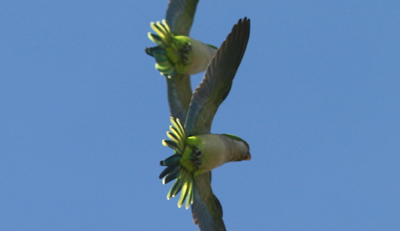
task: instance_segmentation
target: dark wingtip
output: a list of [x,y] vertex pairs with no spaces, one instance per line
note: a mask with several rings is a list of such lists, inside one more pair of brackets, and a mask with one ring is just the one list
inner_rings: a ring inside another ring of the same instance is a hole
[[246,16],[243,18],[239,19],[239,22],[237,23],[248,22],[246,21],[250,22],[250,19]]
[[154,57],[151,52],[151,48],[149,47],[145,48],[146,55],[147,54],[151,56]]

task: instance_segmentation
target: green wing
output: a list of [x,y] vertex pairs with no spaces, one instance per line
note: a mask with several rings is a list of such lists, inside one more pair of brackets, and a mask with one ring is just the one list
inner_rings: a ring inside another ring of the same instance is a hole
[[194,196],[194,200],[192,206],[192,213],[195,225],[196,223],[202,231],[226,231],[226,229],[222,217],[223,216],[222,207],[219,201],[212,191],[211,186],[211,172],[207,172],[196,177],[195,180],[195,186],[196,188]]
[[[186,131],[192,135],[205,134],[210,133],[211,125],[214,116],[219,106],[227,96],[231,88],[232,82],[244,54],[248,41],[250,30],[250,20],[245,18],[236,24],[211,61],[208,67],[205,75],[201,83],[194,93],[189,110],[186,123]],[[212,191],[211,186],[211,171],[195,177],[195,192],[192,207],[192,215],[195,223],[199,226],[200,230],[215,231],[225,231],[226,229],[222,217],[222,207],[219,201]]]
[[167,11],[166,16],[166,20],[172,32],[176,35],[182,35],[189,36],[190,31],[193,21],[198,1],[199,0],[170,0]]
[[[166,78],[167,83],[168,95],[168,101],[169,103],[171,116],[178,118],[184,123],[186,121],[186,117],[192,95],[192,91],[190,79],[190,75],[184,74],[178,74],[173,78]],[[174,35],[183,35],[188,36],[192,25],[198,1],[199,0],[170,0],[166,14],[166,20],[171,30]]]
[[231,32],[211,60],[201,84],[197,87],[193,95],[186,121],[185,126],[187,134],[192,135],[206,134],[210,133],[211,126],[213,118],[219,106],[227,96],[231,88],[233,79],[241,62],[243,56],[248,42],[250,31],[250,20],[246,18],[240,20],[233,28]]
[[182,121],[185,121],[190,102],[192,95],[192,91],[190,79],[190,75],[184,74],[178,74],[173,78],[166,78],[167,83],[168,99],[170,110],[171,117],[178,118]]

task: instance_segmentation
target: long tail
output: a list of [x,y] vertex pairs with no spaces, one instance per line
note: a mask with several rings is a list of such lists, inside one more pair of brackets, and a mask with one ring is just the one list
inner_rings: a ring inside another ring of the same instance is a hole
[[155,68],[160,71],[161,74],[169,77],[177,75],[174,68],[172,64],[168,58],[166,53],[167,53],[166,49],[169,47],[174,47],[176,46],[173,40],[173,35],[168,25],[164,19],[162,22],[156,22],[158,23],[151,22],[151,27],[157,34],[148,33],[148,38],[159,46],[153,47],[149,47],[144,50],[148,55],[152,56],[156,59],[156,63]]
[[193,203],[194,197],[194,189],[195,191],[194,183],[193,174],[181,165],[180,160],[185,150],[186,145],[185,142],[187,136],[184,128],[178,119],[171,117],[172,126],[170,126],[170,131],[167,132],[167,136],[171,139],[169,140],[163,140],[162,143],[165,146],[169,147],[175,151],[174,155],[171,156],[166,159],[161,161],[159,165],[168,167],[160,174],[159,178],[162,179],[163,177],[163,184],[166,184],[175,179],[176,180],[167,195],[167,199],[174,197],[181,191],[180,197],[178,201],[178,206],[179,208],[183,205],[186,199],[186,210]]

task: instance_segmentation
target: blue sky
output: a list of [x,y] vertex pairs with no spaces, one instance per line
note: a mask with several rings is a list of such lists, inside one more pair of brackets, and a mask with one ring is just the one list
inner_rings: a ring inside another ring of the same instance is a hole
[[[400,196],[400,18],[398,1],[228,1],[200,1],[191,33],[197,39],[219,47],[239,18],[246,16],[251,19],[251,32],[249,44],[227,100],[220,106],[213,123],[212,132],[237,134],[251,145],[252,161],[229,163],[213,171],[213,190],[223,205],[225,222],[228,230],[400,230]],[[192,221],[190,210],[176,208],[177,199],[165,200],[170,185],[163,185],[157,177],[162,170],[158,162],[172,152],[160,144],[170,124],[165,81],[154,68],[154,60],[144,53],[144,48],[153,45],[147,37],[151,21],[163,20],[168,1],[82,1],[1,1],[0,6],[0,210],[0,230],[198,230]],[[202,74],[192,76],[193,89],[201,80]]]

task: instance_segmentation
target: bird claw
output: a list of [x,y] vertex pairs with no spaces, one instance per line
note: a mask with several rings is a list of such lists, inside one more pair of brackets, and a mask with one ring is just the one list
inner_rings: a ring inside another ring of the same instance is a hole
[[187,64],[188,62],[188,58],[189,60],[188,54],[192,49],[192,45],[190,43],[186,43],[185,46],[184,44],[180,50],[181,56],[184,64]]
[[182,52],[185,53],[187,53],[191,51],[192,49],[192,45],[190,43],[186,43],[182,48]]
[[183,52],[182,57],[183,63],[186,64],[188,63],[188,55],[184,53]]
[[200,167],[202,163],[202,161],[200,159],[202,155],[202,154],[201,150],[197,149],[193,150],[193,151],[191,160],[193,164],[197,167]]
[[197,149],[194,150],[192,155],[197,158],[199,158],[203,155],[202,154],[201,150]]
[[202,165],[202,161],[200,160],[193,160],[192,163],[198,168]]

